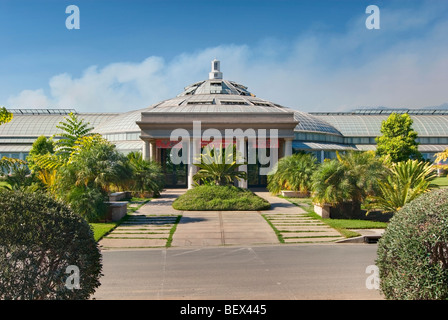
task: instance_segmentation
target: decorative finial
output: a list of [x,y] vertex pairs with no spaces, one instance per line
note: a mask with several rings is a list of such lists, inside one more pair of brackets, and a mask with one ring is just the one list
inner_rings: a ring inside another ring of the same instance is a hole
[[220,70],[220,61],[215,58],[212,62],[211,72],[209,74],[209,78],[210,80],[215,79],[222,79],[223,77],[222,71],[221,73]]

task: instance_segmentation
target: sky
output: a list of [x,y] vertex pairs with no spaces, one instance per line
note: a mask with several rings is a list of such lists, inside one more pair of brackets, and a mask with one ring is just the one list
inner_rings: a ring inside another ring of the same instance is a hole
[[[406,108],[448,106],[448,0],[230,0],[224,1],[206,0],[0,0],[0,105],[9,108],[65,108],[85,112],[123,112],[143,108],[181,93],[185,86],[208,78],[212,59],[219,59],[224,78],[243,84],[258,97],[298,110],[307,111],[347,111],[358,108],[380,106]],[[68,5],[76,5],[79,9],[79,29],[68,29],[65,24],[73,12],[65,13]],[[365,22],[372,14],[365,11],[370,4],[379,8],[379,29],[368,29]]]

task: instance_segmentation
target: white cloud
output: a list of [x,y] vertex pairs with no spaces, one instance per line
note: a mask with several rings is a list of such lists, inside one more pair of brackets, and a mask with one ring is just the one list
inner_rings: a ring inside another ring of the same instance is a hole
[[6,104],[12,108],[48,108],[50,102],[44,93],[42,89],[36,90],[25,90],[21,91],[18,95],[10,97]]
[[[446,38],[448,23],[432,21],[438,13],[433,10],[423,10],[417,18],[415,12],[407,8],[383,13],[382,30],[365,30],[363,15],[347,23],[347,33],[322,33],[311,31],[302,33],[300,37],[288,44],[277,39],[265,39],[255,46],[229,44],[182,54],[167,62],[161,57],[151,56],[140,62],[122,62],[110,64],[102,68],[91,66],[78,78],[66,73],[53,76],[49,81],[48,95],[44,94],[43,89],[23,91],[7,100],[10,107],[41,107],[45,105],[63,108],[73,108],[79,111],[126,111],[145,107],[162,100],[174,97],[187,85],[207,78],[210,70],[210,61],[215,58],[220,59],[224,78],[236,81],[248,86],[250,90],[258,96],[290,107],[307,111],[328,111],[345,110],[363,106],[420,107],[440,105],[448,101],[446,86],[448,82],[448,45]],[[413,31],[405,33],[406,28]]]

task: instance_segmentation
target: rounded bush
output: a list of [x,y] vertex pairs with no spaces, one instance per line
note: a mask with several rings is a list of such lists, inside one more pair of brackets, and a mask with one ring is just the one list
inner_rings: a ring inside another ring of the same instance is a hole
[[268,210],[270,207],[270,203],[266,200],[260,197],[249,190],[240,188],[233,186],[202,185],[189,190],[174,201],[172,205],[174,209],[178,210],[193,211],[212,211],[216,210],[223,211],[230,211],[234,210],[239,211],[249,211]]
[[0,191],[0,299],[87,299],[100,284],[99,280],[102,267],[100,251],[89,225],[83,218],[72,212],[68,206],[42,193],[31,193],[16,191]]
[[393,216],[378,244],[378,256],[375,264],[379,267],[380,282],[380,289],[387,299],[400,299],[425,300],[448,299],[448,189],[440,189],[422,195],[406,205]]

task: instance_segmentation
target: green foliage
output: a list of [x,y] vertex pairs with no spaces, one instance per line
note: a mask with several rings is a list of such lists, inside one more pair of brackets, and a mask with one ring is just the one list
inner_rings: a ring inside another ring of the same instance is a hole
[[44,136],[40,136],[34,142],[27,158],[28,167],[33,171],[38,171],[41,169],[38,165],[36,161],[38,157],[44,155],[53,154],[55,151],[55,144],[52,138],[48,138]]
[[[53,299],[88,299],[100,284],[99,279],[101,275],[101,254],[90,227],[86,221],[64,204],[40,192],[30,193],[18,191],[0,191],[0,299],[30,300]],[[65,269],[71,265],[78,266],[80,277],[80,289],[69,289],[65,286],[68,275]]]
[[344,202],[354,202],[360,204],[370,195],[374,195],[378,189],[378,182],[385,174],[385,169],[382,162],[371,152],[348,152],[342,156],[338,154],[338,158],[322,163],[312,176],[313,193],[315,202],[323,204],[325,203],[333,205],[338,205]]
[[240,156],[236,153],[233,145],[230,145],[225,148],[217,148],[205,147],[200,160],[202,161],[198,164],[194,164],[201,169],[193,176],[193,180],[197,182],[206,180],[216,185],[224,185],[233,184],[235,179],[242,180],[247,179],[247,173],[244,171],[238,171],[239,167],[246,164],[239,161]]
[[434,166],[427,162],[415,160],[409,160],[392,164],[387,178],[379,182],[379,191],[378,195],[372,197],[369,206],[375,208],[379,208],[388,212],[396,212],[407,203],[413,200],[423,193],[429,190],[431,182],[437,175]]
[[391,162],[396,162],[405,161],[409,159],[417,159],[421,160],[422,156],[418,150],[418,144],[416,141],[418,134],[412,128],[413,119],[407,114],[400,115],[393,112],[386,121],[383,121],[381,129],[382,136],[376,137],[377,147],[376,152],[378,156],[389,157]]
[[223,211],[228,210],[256,210],[266,210],[270,208],[270,203],[264,199],[261,198],[249,190],[240,188],[233,186],[220,186],[215,185],[211,186],[199,186],[189,190],[178,198],[173,203],[173,208],[180,210],[203,210],[208,211],[219,210]]
[[99,220],[104,217],[107,211],[107,206],[105,202],[107,199],[107,195],[99,189],[91,185],[80,185],[78,186],[74,186],[67,191],[63,198],[70,206],[73,211],[77,213],[83,217],[89,222],[95,222]]
[[15,171],[21,167],[26,165],[26,162],[22,160],[14,158],[2,157],[0,160],[0,176],[2,176],[6,174],[8,174]]
[[163,188],[164,184],[164,175],[161,166],[157,162],[153,161],[147,161],[142,158],[142,154],[139,152],[132,152],[127,155],[130,166],[132,170],[132,176],[129,180],[129,184],[128,186],[129,190],[137,192],[143,194],[146,192],[153,192],[154,196],[158,196]]
[[311,178],[318,165],[317,159],[311,154],[299,153],[287,157],[281,158],[277,164],[273,174],[268,175],[268,189],[271,193],[276,194],[283,190],[287,190],[308,192],[311,188]]
[[0,125],[11,121],[13,117],[13,114],[7,111],[7,109],[3,107],[0,107]]
[[23,165],[17,166],[15,169],[11,174],[6,177],[4,181],[10,186],[10,189],[15,190],[27,190],[32,191],[36,189],[35,187],[31,188],[36,181],[35,180],[27,166],[24,163]]
[[76,153],[72,154],[70,161],[65,168],[72,172],[75,178],[74,185],[93,185],[107,192],[109,191],[112,185],[118,186],[131,177],[131,169],[128,164],[127,157],[118,152],[113,144],[104,139],[102,139],[90,145],[85,145]]
[[407,204],[398,212],[394,215],[384,233],[379,241],[376,264],[379,268],[380,282],[380,289],[387,299],[430,300],[436,299],[447,300],[448,298],[448,189],[438,189],[424,194]]
[[56,127],[62,130],[62,133],[58,135],[60,138],[56,143],[56,153],[64,158],[68,158],[74,149],[77,145],[79,138],[88,136],[92,135],[91,131],[93,130],[93,127],[89,127],[89,123],[85,123],[82,119],[80,119],[74,114],[70,112],[69,116],[64,118],[65,121],[59,123]]
[[107,201],[108,193],[112,186],[119,186],[123,184],[131,177],[132,173],[126,157],[118,152],[113,145],[106,140],[102,139],[89,144],[85,144],[71,155],[69,162],[58,169],[58,173],[55,185],[58,196],[68,202],[75,211],[84,217],[89,221],[95,221],[104,215],[105,211],[104,201]]
[[434,162],[438,163],[444,161],[446,161],[448,158],[448,148],[443,151],[435,154],[436,160]]

